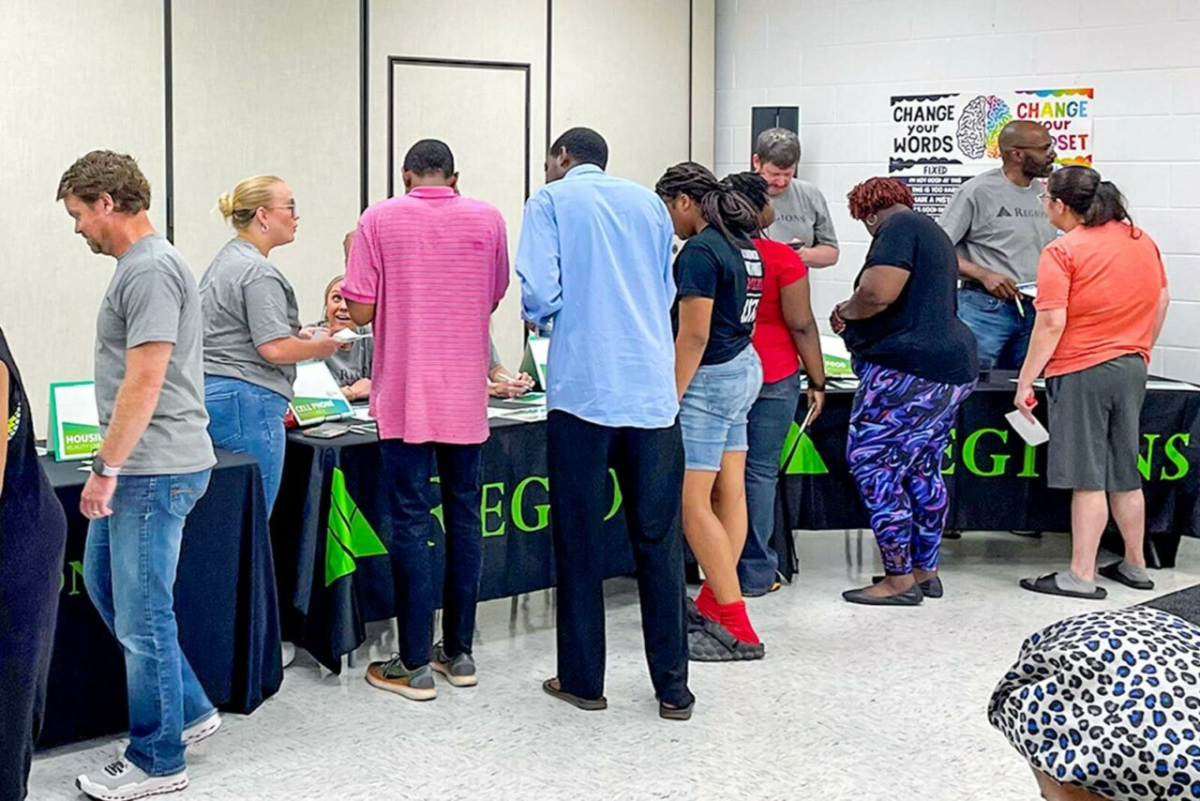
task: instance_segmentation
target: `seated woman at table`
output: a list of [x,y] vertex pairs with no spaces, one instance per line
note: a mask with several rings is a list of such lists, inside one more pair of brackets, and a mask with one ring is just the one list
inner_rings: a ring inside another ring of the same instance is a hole
[[[371,372],[373,356],[373,339],[368,336],[351,342],[348,349],[336,351],[324,360],[347,400],[354,402],[368,400],[371,384]],[[351,318],[341,290],[345,277],[343,273],[330,281],[324,292],[324,318],[309,329],[313,336],[332,336],[347,328],[359,334],[370,334],[370,326],[357,327]]]
[[[1049,801],[1141,801],[1145,799],[1194,798],[1200,795],[1200,762],[1197,743],[1200,732],[1194,701],[1200,674],[1200,625],[1159,609],[1137,606],[1125,609],[1089,613],[1062,620],[1030,636],[1022,646],[1018,660],[998,684],[989,703],[988,719],[1031,766],[1043,798]],[[1145,676],[1153,684],[1138,685]],[[1132,676],[1129,692],[1123,689]]]
[[56,622],[67,529],[65,514],[38,460],[29,400],[4,335],[0,330],[0,405],[8,419],[6,444],[0,448],[0,652],[0,762],[0,799],[24,799],[34,743],[40,730]]
[[855,187],[848,195],[851,217],[863,222],[873,240],[851,298],[835,307],[831,317],[832,330],[845,338],[860,384],[852,406],[847,451],[848,463],[870,515],[886,574],[875,585],[843,593],[848,602],[871,605],[914,605],[944,592],[936,570],[947,508],[947,492],[940,468],[958,408],[974,389],[979,370],[975,338],[957,316],[957,259],[952,242],[933,219],[913,211],[913,196],[906,185],[893,179],[875,177]]
[[1013,403],[1026,417],[1033,418],[1035,380],[1045,372],[1049,405],[1050,434],[1047,475],[1050,488],[1072,489],[1072,556],[1070,570],[1022,580],[1020,586],[1035,592],[1091,599],[1105,599],[1107,590],[1094,585],[1099,544],[1111,511],[1125,542],[1124,560],[1099,569],[1100,575],[1136,589],[1152,590],[1143,552],[1145,506],[1138,464],[1140,448],[1140,412],[1145,396],[1148,361],[1165,319],[1169,302],[1167,278],[1157,246],[1147,233],[1133,225],[1119,190],[1089,167],[1069,166],[1053,173],[1042,196],[1050,222],[1065,233],[1043,251],[1038,268],[1037,318]]
[[280,178],[264,175],[246,179],[219,199],[219,208],[237,234],[217,253],[199,283],[204,323],[203,339],[206,407],[210,416],[209,433],[216,447],[253,456],[261,466],[268,515],[273,507],[282,478],[286,432],[283,420],[292,396],[297,363],[311,359],[324,360],[346,344],[327,337],[314,338],[300,327],[296,297],[288,279],[267,259],[272,249],[294,242],[298,221],[294,194]]

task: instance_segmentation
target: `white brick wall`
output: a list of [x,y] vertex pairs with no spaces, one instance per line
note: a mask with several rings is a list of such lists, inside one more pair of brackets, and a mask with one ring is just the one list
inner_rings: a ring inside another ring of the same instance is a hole
[[817,184],[828,198],[843,249],[839,265],[814,274],[814,310],[823,322],[835,302],[845,299],[866,251],[867,232],[846,214],[845,194],[857,181],[886,172],[888,140],[887,98],[892,94],[952,90],[1093,86],[1096,90],[1095,166],[1127,193],[1136,221],[1154,236],[1163,251],[1175,300],[1151,367],[1155,372],[1200,383],[1200,0],[1092,0],[1075,13],[1060,14],[1040,0],[717,0],[716,169],[718,176],[749,167],[751,105],[800,105],[803,153],[801,176]]

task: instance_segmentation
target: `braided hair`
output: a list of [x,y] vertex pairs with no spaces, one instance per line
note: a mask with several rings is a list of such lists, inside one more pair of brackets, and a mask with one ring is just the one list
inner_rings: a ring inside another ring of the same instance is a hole
[[728,175],[724,180],[730,184],[734,190],[744,196],[760,214],[770,201],[768,193],[768,182],[756,172],[747,171]]
[[674,201],[679,195],[686,195],[698,204],[703,218],[708,224],[716,227],[730,242],[738,242],[746,239],[758,231],[758,211],[747,198],[737,191],[728,180],[718,181],[706,167],[694,162],[684,162],[668,169],[655,185],[655,192],[666,202]]

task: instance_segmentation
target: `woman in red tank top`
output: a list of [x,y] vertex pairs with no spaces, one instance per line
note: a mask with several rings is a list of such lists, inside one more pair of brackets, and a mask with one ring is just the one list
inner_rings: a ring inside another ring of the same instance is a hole
[[[749,448],[746,465],[746,488],[750,530],[737,568],[743,594],[749,597],[762,596],[779,588],[779,555],[772,545],[776,492],[781,452],[791,426],[796,422],[801,383],[799,369],[802,361],[807,377],[807,408],[812,408],[814,421],[825,404],[825,376],[818,329],[812,312],[807,269],[795,250],[784,243],[757,237],[754,241],[764,264],[763,294],[758,307],[753,343],[763,365],[763,386],[748,418]],[[751,171],[728,176],[727,180],[759,210],[761,231],[770,226],[775,217],[764,179]]]

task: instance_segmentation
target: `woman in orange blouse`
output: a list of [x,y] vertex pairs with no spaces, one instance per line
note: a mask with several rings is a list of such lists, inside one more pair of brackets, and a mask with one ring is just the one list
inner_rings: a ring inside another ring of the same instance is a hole
[[1029,351],[1020,374],[1014,405],[1032,419],[1034,380],[1046,372],[1050,429],[1048,482],[1051,487],[1072,489],[1073,550],[1070,570],[1021,581],[1023,588],[1044,593],[1102,600],[1108,593],[1094,584],[1099,541],[1109,519],[1109,504],[1126,544],[1124,560],[1099,569],[1100,575],[1137,589],[1154,589],[1146,572],[1143,550],[1145,507],[1138,465],[1140,431],[1139,420],[1146,389],[1147,366],[1164,321],[1169,301],[1166,275],[1157,246],[1147,234],[1133,225],[1119,190],[1090,168],[1074,166],[1060,169],[1050,177],[1043,198],[1050,221],[1065,233],[1043,251],[1039,264],[1036,306],[1038,313]]

